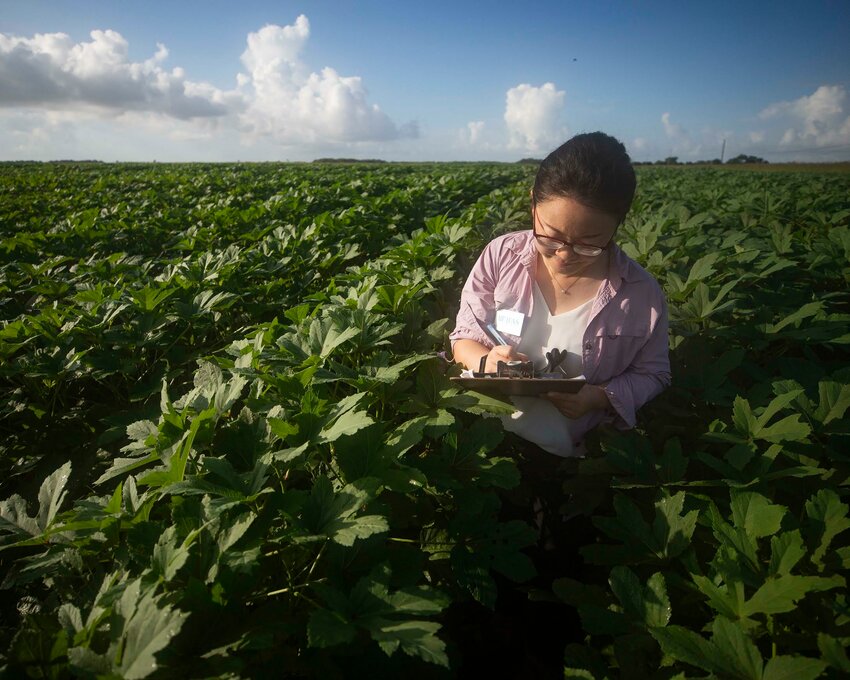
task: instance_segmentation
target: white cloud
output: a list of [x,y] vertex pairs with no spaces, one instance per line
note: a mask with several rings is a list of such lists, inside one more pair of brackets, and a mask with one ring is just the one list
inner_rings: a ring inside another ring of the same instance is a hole
[[706,160],[720,157],[725,143],[727,153],[735,143],[736,133],[729,129],[718,129],[711,127],[704,127],[698,131],[693,133],[678,123],[674,122],[669,112],[664,112],[661,116],[660,120],[667,143],[660,142],[654,150],[659,157],[670,155],[690,161],[699,160]]
[[326,67],[317,73],[311,71],[300,59],[300,53],[310,34],[309,20],[302,14],[292,26],[268,25],[248,36],[248,46],[240,59],[248,72],[239,78],[241,90],[247,94],[249,104],[240,117],[243,130],[253,137],[268,135],[283,143],[292,144],[319,142],[356,142],[394,139],[403,136],[417,136],[417,127],[413,125],[398,127],[377,105],[368,103],[366,90],[359,76],[341,76],[334,68]]
[[750,142],[754,144],[759,144],[765,141],[765,131],[751,131],[748,136]]
[[775,102],[764,109],[758,114],[762,120],[777,119],[791,125],[786,130],[780,142],[784,146],[797,143],[812,144],[817,147],[835,145],[850,144],[850,117],[845,107],[847,96],[843,87],[839,85],[821,85],[812,94],[790,101]]
[[674,155],[691,156],[700,152],[703,146],[694,141],[689,132],[679,124],[672,121],[670,112],[664,112],[661,116],[661,121],[665,135],[671,143],[670,148]]
[[661,120],[666,136],[671,139],[683,139],[687,138],[687,133],[682,126],[671,121],[671,114],[668,112],[664,112],[661,117]]
[[[266,138],[290,147],[349,145],[419,136],[416,122],[397,125],[376,105],[368,101],[368,94],[360,76],[343,76],[330,66],[314,72],[303,62],[300,55],[311,33],[308,18],[302,15],[290,26],[268,25],[247,35],[247,46],[240,59],[245,72],[237,74],[235,88],[225,91],[206,82],[190,81],[182,68],[165,69],[163,65],[169,55],[167,47],[159,42],[153,56],[141,62],[130,61],[128,42],[114,30],[92,30],[90,41],[76,43],[64,33],[38,34],[30,38],[0,34],[0,109],[32,116],[36,112],[54,111],[69,115],[79,123],[96,120],[115,131],[132,124],[152,134],[162,134],[173,140],[199,140],[228,133],[251,145]],[[36,140],[46,134],[34,121],[27,129]]]
[[31,39],[0,34],[0,107],[16,108],[33,107],[62,110],[73,108],[112,114],[127,111],[149,111],[163,113],[178,119],[221,116],[241,106],[241,97],[234,92],[226,93],[210,85],[188,81],[180,68],[169,72],[160,66],[168,55],[166,47],[160,44],[154,56],[142,63],[128,60],[128,43],[120,34],[111,30],[90,32],[91,41],[74,44],[69,36],[63,33],[37,34]]
[[462,132],[462,137],[465,142],[471,145],[475,145],[480,141],[485,125],[484,121],[470,121]]
[[646,138],[641,137],[637,137],[632,140],[632,148],[637,152],[645,151],[648,147],[648,142]]
[[507,91],[504,117],[509,133],[509,148],[536,151],[556,146],[566,140],[567,131],[560,121],[564,106],[565,92],[557,90],[554,84],[550,82],[538,87],[527,84],[520,84]]

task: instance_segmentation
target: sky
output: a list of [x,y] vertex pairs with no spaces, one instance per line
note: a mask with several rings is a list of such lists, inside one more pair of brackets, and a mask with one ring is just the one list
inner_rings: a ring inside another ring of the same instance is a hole
[[308,161],[318,157],[378,158],[397,161],[512,160],[544,156],[574,134],[601,130],[622,140],[634,162],[676,157],[682,162],[752,154],[774,162],[850,160],[850,1],[762,2],[571,1],[525,2],[366,0],[112,1],[0,0],[0,160],[207,161]]

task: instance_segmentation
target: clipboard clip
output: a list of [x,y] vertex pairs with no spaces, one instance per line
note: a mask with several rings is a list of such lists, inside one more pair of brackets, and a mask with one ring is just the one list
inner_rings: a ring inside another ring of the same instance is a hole
[[526,378],[531,378],[535,377],[534,372],[533,362],[529,361],[525,362],[517,360],[505,362],[501,361],[497,361],[497,369],[495,373],[485,373],[487,355],[483,355],[480,360],[478,373],[473,372],[473,377]]

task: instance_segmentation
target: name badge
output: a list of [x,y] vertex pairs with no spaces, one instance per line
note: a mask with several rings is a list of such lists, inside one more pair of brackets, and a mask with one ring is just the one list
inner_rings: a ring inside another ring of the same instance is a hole
[[511,310],[502,309],[496,312],[496,329],[501,333],[505,333],[516,336],[521,336],[525,314]]

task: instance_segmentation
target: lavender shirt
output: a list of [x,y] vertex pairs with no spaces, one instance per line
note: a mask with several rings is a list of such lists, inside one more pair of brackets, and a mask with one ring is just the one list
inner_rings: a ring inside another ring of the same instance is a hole
[[[589,384],[604,385],[614,413],[592,411],[572,422],[570,428],[575,446],[579,446],[585,433],[602,422],[612,422],[621,430],[635,426],[637,409],[669,386],[671,377],[668,353],[668,316],[664,295],[656,280],[613,243],[610,267],[593,303],[589,322],[583,337],[583,373]],[[462,290],[460,308],[450,340],[472,339],[491,349],[495,345],[478,323],[495,323],[496,309],[511,309],[525,314],[526,322],[533,309],[533,286],[538,255],[532,230],[506,234],[491,241],[479,257]],[[503,334],[511,344],[517,345],[521,337]]]

